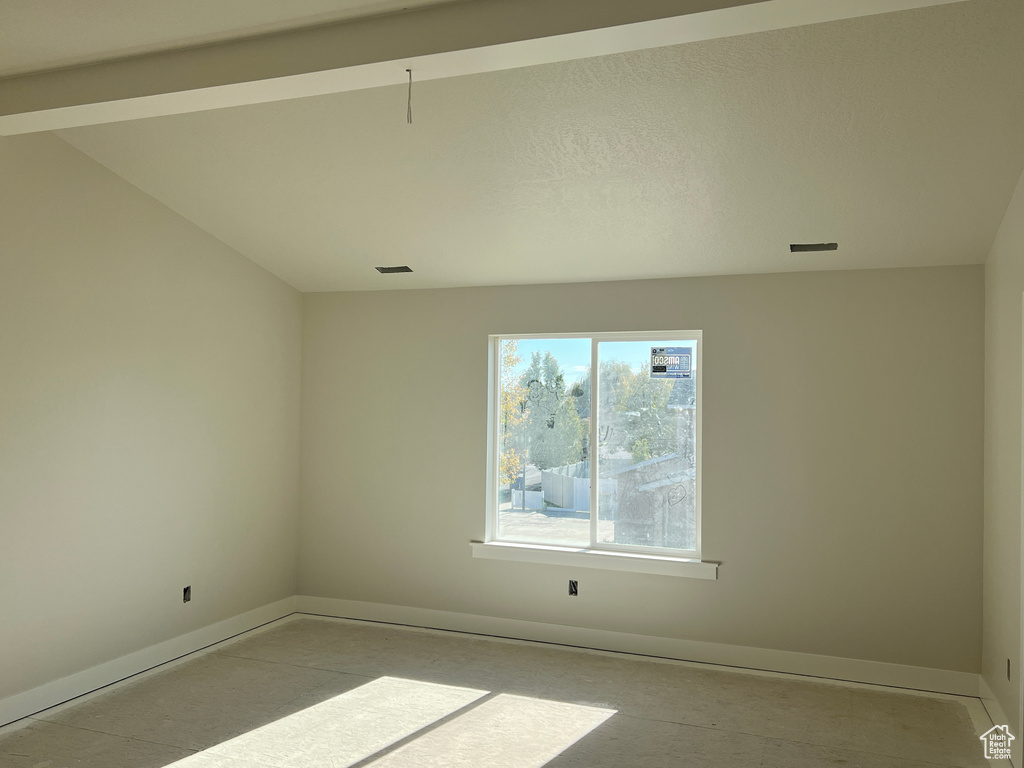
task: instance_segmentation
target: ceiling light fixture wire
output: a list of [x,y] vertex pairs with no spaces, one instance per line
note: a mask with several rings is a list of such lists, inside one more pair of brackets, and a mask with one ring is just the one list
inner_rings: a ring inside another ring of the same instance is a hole
[[405,69],[408,74],[408,90],[407,113],[407,124],[413,124],[412,107],[412,69]]

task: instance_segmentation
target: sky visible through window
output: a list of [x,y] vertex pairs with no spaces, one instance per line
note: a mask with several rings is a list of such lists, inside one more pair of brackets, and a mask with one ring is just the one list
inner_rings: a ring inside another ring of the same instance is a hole
[[[591,364],[591,350],[590,339],[570,338],[538,339],[520,338],[518,352],[521,361],[513,369],[518,376],[529,366],[533,351],[539,351],[542,355],[549,350],[558,361],[560,368],[568,382],[576,381],[585,376]],[[659,343],[663,344],[668,342],[635,341],[637,342],[615,342],[614,355],[609,356],[607,346],[603,351],[602,362],[618,361],[628,363],[633,371],[638,373],[643,362],[649,362],[651,347]]]

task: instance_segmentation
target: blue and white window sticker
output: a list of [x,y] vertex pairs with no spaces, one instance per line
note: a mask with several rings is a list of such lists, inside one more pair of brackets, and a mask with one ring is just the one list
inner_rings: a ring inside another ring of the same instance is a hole
[[693,347],[651,347],[650,377],[654,379],[688,379],[692,378]]

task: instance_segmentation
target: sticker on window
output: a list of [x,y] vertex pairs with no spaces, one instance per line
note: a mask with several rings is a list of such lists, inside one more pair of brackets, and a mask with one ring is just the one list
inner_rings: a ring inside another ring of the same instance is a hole
[[650,375],[651,379],[692,379],[692,361],[693,347],[651,347]]

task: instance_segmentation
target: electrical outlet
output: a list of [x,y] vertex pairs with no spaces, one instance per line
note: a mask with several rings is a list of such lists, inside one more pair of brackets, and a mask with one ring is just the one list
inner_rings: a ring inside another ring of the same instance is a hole
[[183,587],[183,603],[187,603],[191,601],[191,585]]
[[568,592],[569,596],[578,596],[578,580],[569,580],[568,585]]

